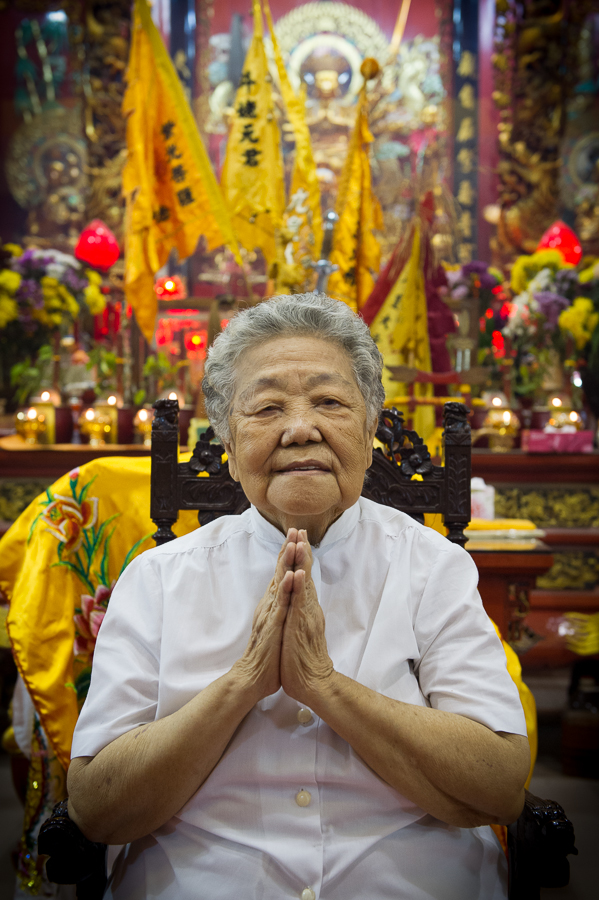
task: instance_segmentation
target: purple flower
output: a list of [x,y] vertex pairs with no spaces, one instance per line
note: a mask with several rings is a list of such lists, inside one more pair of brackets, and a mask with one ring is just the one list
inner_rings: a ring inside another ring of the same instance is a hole
[[557,326],[560,313],[565,309],[570,306],[570,301],[566,298],[556,293],[549,291],[543,291],[532,294],[538,303],[539,311],[547,320],[547,327],[554,329]]
[[479,279],[480,283],[482,289],[491,289],[497,286],[498,283],[496,278],[488,272],[480,273]]
[[557,294],[564,297],[568,292],[576,289],[578,285],[578,274],[576,269],[559,269],[553,278]]
[[453,287],[461,281],[463,280],[463,275],[461,269],[454,270],[450,270],[446,272],[447,281],[450,287]]
[[[480,276],[487,273],[488,264],[479,260],[475,260],[462,266],[462,271],[465,277],[475,274]],[[495,278],[492,284],[496,283]]]
[[18,298],[34,304],[40,300],[43,302],[43,294],[39,282],[31,278],[26,278],[21,281],[17,293]]
[[88,280],[77,276],[77,275],[72,268],[68,267],[65,272],[63,280],[66,285],[71,291],[76,292],[83,290],[88,284]]
[[460,300],[464,299],[469,293],[469,289],[467,285],[463,284],[458,284],[451,292],[451,296],[453,299]]

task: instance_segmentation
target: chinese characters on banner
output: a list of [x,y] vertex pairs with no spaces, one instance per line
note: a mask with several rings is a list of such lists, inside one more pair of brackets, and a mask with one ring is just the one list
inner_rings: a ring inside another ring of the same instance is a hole
[[280,226],[285,203],[285,186],[278,125],[275,114],[272,87],[263,39],[262,11],[259,0],[253,0],[254,32],[246,57],[236,95],[221,184],[233,221],[233,226],[240,244],[248,250],[261,249],[267,261],[272,262],[276,255],[275,232]]
[[147,340],[151,340],[155,326],[157,302],[153,287],[155,274],[175,248],[181,261],[195,252],[199,237],[203,236],[210,250],[226,243],[240,264],[241,260],[230,217],[178,76],[152,19],[147,0],[135,0],[132,38],[123,111],[127,119],[127,159],[123,174],[123,190],[127,205],[125,236],[125,294],[134,311],[139,327]]

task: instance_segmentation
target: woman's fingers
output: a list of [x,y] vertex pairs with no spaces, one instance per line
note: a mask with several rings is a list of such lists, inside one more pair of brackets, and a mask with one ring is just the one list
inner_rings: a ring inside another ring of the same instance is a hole
[[309,581],[311,577],[312,559],[312,550],[305,530],[300,530],[298,534],[298,540],[296,544],[295,559],[295,570],[302,569],[306,572],[306,580]]
[[305,594],[306,578],[306,572],[302,569],[298,569],[293,574],[293,581],[292,590],[293,600],[297,601],[301,604],[306,598]]
[[279,584],[287,572],[293,570],[295,563],[296,550],[298,535],[297,529],[290,528],[283,544],[277,560],[275,572],[275,585]]
[[298,534],[298,541],[296,545],[295,560],[294,580],[292,592],[292,602],[297,606],[302,605],[307,601],[308,597],[306,590],[307,585],[311,583],[312,555],[311,547],[305,530],[300,530]]

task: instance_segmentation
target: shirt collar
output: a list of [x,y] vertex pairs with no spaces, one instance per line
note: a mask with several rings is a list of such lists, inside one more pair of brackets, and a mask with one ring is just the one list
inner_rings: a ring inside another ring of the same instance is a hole
[[[317,556],[323,555],[334,543],[347,537],[356,526],[360,516],[360,505],[358,501],[341,515],[328,529],[318,547],[313,547],[313,553]],[[284,539],[283,533],[260,514],[256,507],[252,505],[250,510],[252,523],[254,531],[260,539],[269,544],[276,544],[280,550]]]

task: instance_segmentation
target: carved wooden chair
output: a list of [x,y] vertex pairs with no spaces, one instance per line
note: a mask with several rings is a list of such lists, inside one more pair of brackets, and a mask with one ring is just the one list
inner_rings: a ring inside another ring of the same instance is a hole
[[[404,428],[402,415],[395,409],[382,411],[376,436],[385,449],[375,449],[362,494],[372,500],[401,510],[422,523],[425,513],[440,513],[448,530],[448,539],[463,546],[467,540],[464,533],[470,518],[471,438],[467,407],[460,403],[450,402],[444,406],[444,466],[435,465],[425,444],[415,432]],[[155,544],[163,544],[175,538],[172,528],[181,510],[198,510],[199,523],[203,525],[222,515],[240,514],[250,506],[240,484],[233,481],[226,461],[221,460],[225,449],[215,441],[211,428],[198,441],[190,460],[178,462],[178,404],[176,400],[160,400],[155,403],[156,412],[152,432],[151,491],[151,517],[158,528],[154,536]],[[542,800],[526,792],[525,808],[519,819],[508,828],[509,874],[509,900],[539,900],[541,887],[558,887],[566,885],[569,879],[568,853],[576,853],[573,827],[561,807],[553,801]],[[68,816],[66,800],[61,802],[40,830],[39,853],[49,856],[46,867],[49,880],[63,884],[77,883],[78,900],[100,900],[106,884],[106,846],[87,841]]]

